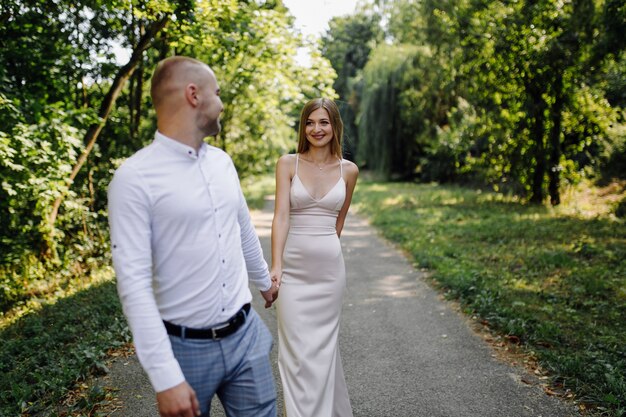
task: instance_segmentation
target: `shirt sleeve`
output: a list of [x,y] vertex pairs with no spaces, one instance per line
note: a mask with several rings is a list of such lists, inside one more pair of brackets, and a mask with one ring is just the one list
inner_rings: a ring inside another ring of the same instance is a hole
[[260,242],[252,223],[248,207],[243,192],[239,186],[240,204],[238,215],[238,220],[240,227],[241,239],[243,252],[249,279],[259,291],[266,291],[270,289],[272,284],[270,279],[268,266],[264,258]]
[[132,332],[137,355],[156,392],[164,391],[181,383],[185,380],[179,364],[175,358],[157,306],[152,287],[151,214],[150,194],[142,181],[140,174],[131,167],[124,165],[116,171],[108,190],[108,207],[113,263],[117,279],[117,288],[124,312]]

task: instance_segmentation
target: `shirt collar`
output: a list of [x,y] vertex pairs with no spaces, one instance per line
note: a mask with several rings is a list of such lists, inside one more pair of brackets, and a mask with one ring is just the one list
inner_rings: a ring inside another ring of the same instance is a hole
[[204,155],[207,151],[207,145],[203,142],[198,153],[197,154],[194,148],[182,143],[163,134],[157,130],[155,133],[155,142],[161,144],[170,150],[182,156],[192,159],[196,159]]

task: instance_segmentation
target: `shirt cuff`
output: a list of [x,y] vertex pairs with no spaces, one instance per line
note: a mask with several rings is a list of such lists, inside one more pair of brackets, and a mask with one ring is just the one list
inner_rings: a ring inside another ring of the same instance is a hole
[[175,359],[168,362],[160,364],[158,368],[150,370],[148,374],[151,383],[156,393],[175,387],[185,381],[185,378],[178,362]]
[[268,280],[261,284],[256,284],[258,289],[263,292],[267,291],[271,289],[272,285],[271,279],[266,279]]

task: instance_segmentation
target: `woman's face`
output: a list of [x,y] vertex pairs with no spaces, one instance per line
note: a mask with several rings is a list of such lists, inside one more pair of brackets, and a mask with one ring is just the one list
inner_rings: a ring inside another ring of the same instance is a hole
[[312,147],[323,147],[328,145],[333,138],[333,132],[328,112],[323,108],[318,108],[311,113],[306,120],[305,133],[307,140]]

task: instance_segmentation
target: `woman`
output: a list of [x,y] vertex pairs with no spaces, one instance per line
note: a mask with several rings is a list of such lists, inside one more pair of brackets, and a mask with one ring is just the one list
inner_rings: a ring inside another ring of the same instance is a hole
[[358,175],[358,168],[354,163],[342,159],[341,148],[343,125],[337,106],[331,99],[320,98],[308,101],[301,113],[297,154],[284,155],[277,161],[275,210],[272,226],[272,260],[271,277],[281,289],[277,307],[279,346],[278,360],[283,389],[287,417],[351,417],[352,413],[338,347],[338,334],[342,300],[346,282],[344,262],[339,240]]

